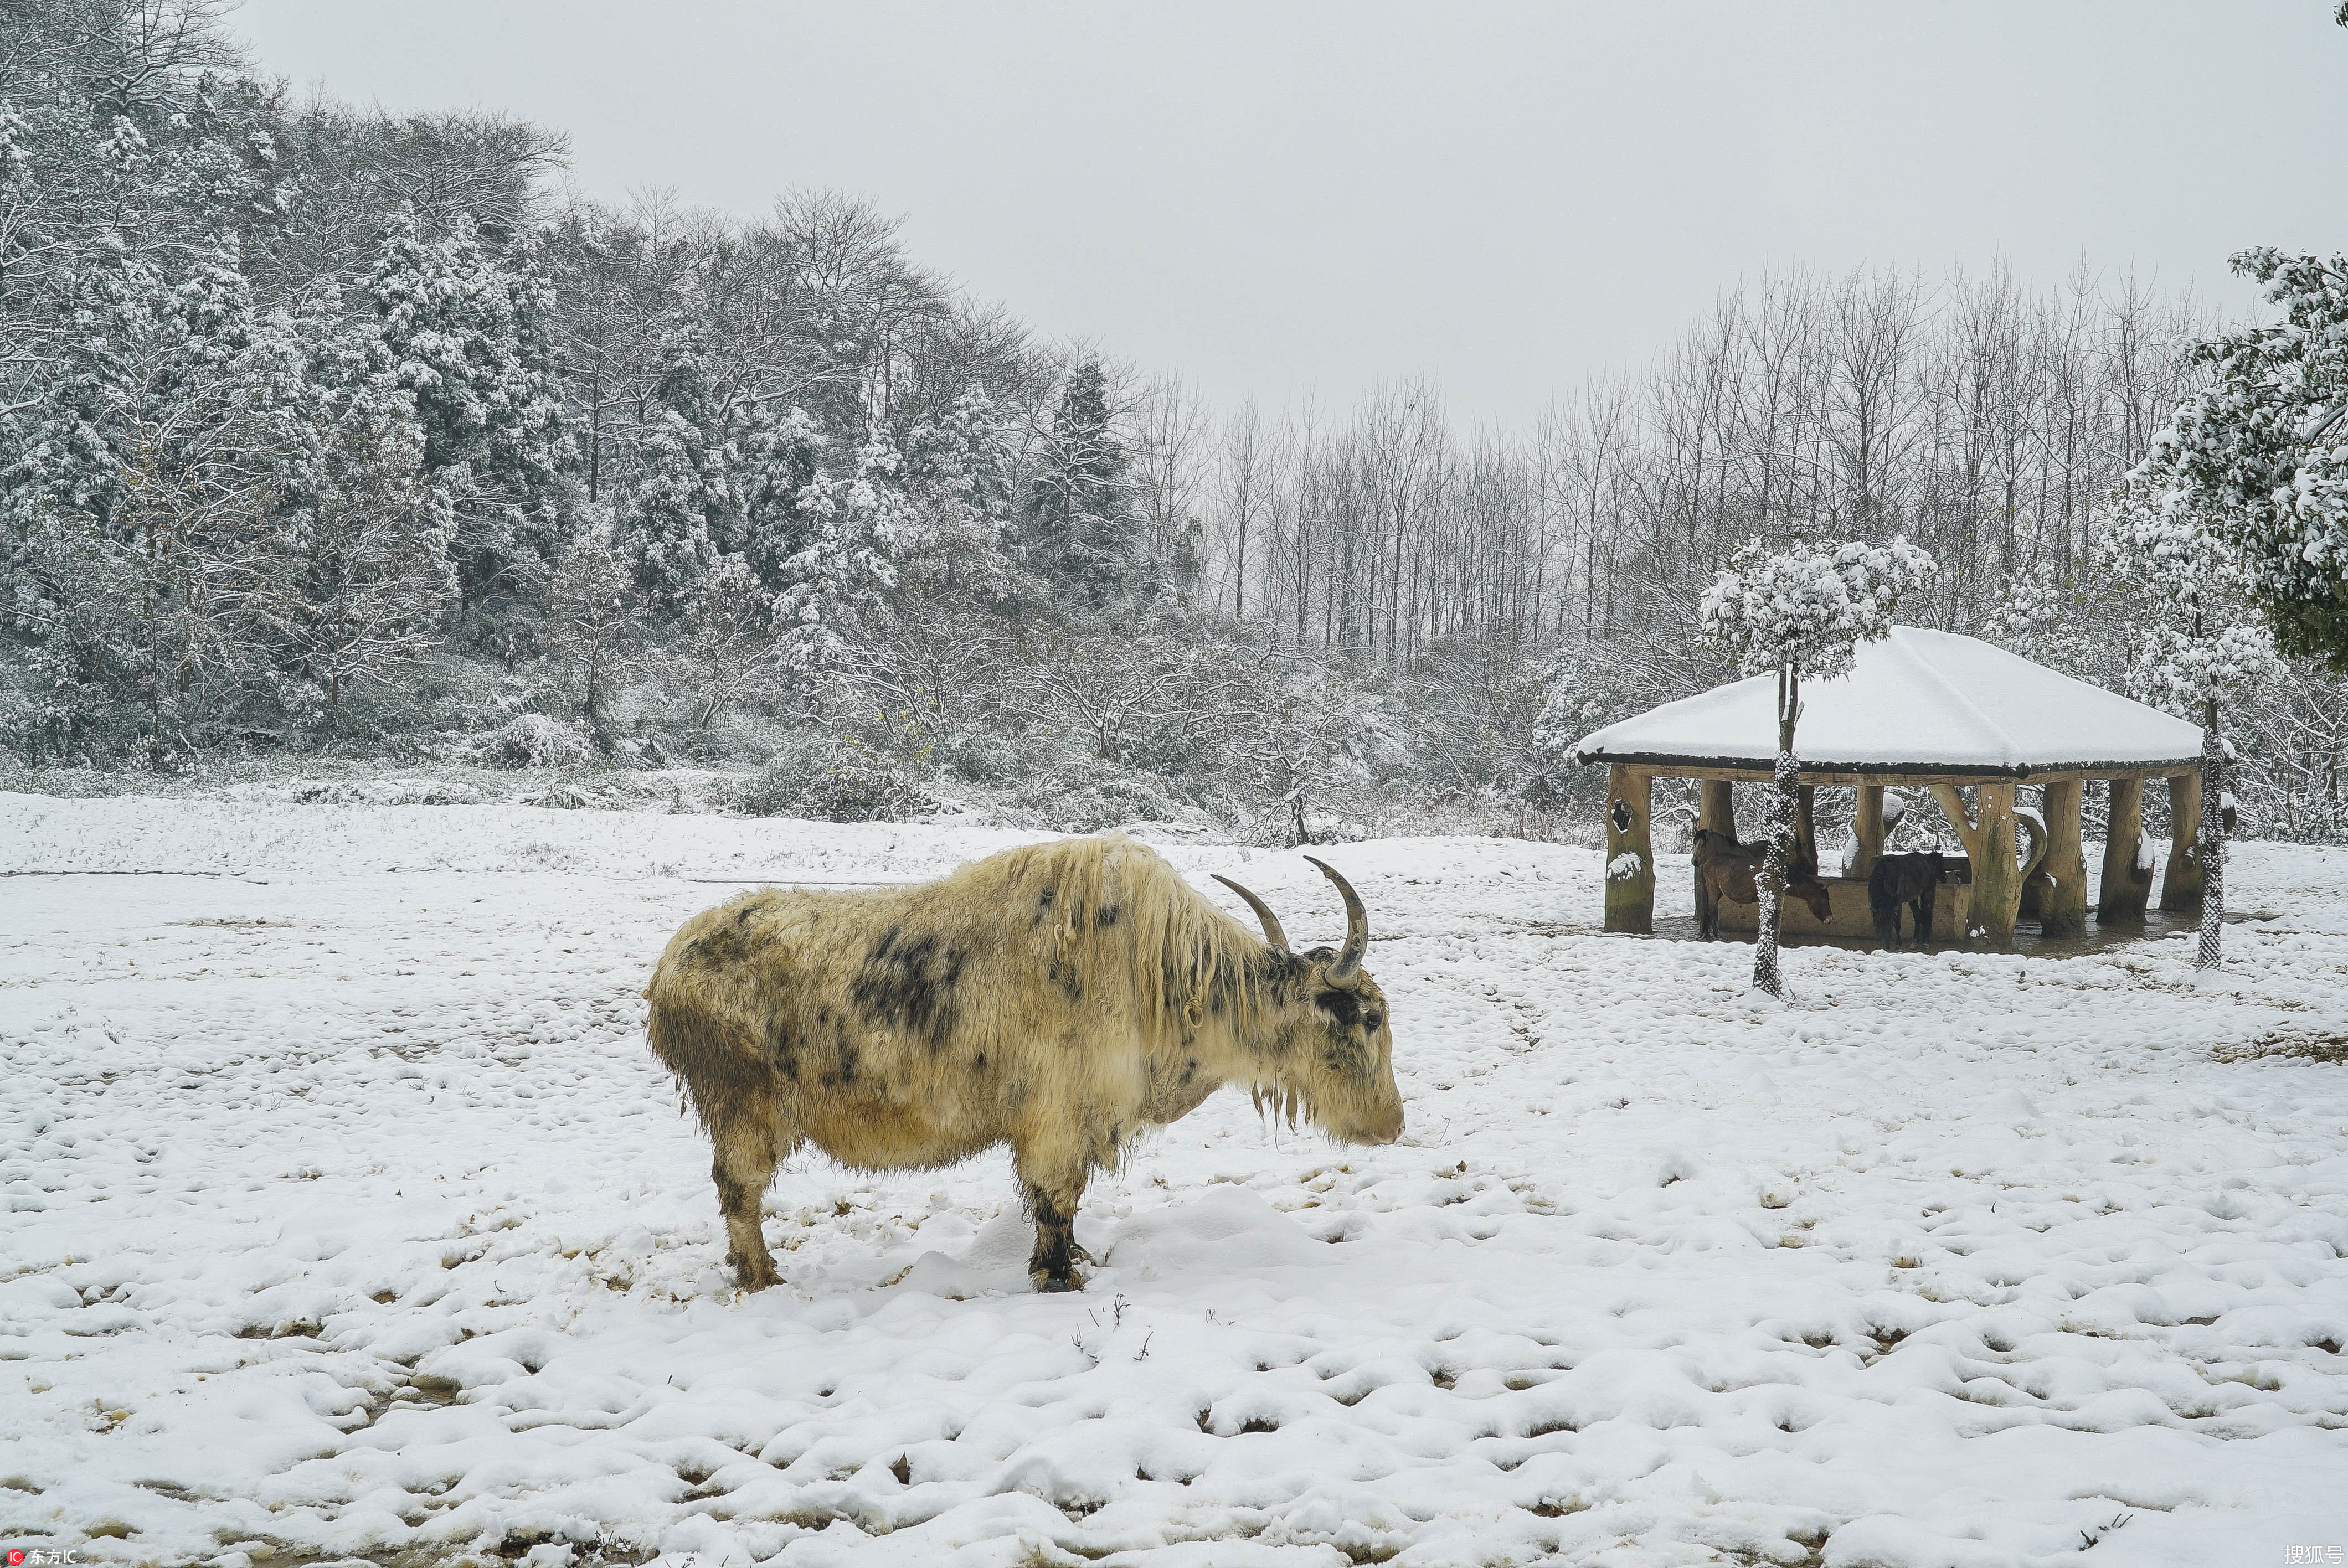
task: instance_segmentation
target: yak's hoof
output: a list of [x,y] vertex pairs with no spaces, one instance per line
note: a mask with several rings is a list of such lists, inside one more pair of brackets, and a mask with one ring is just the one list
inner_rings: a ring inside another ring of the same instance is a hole
[[1081,1276],[1072,1274],[1065,1276],[1040,1275],[1032,1276],[1035,1292],[1041,1294],[1072,1293],[1083,1289],[1084,1281]]
[[738,1286],[747,1292],[754,1293],[778,1284],[779,1276],[769,1256],[755,1266],[737,1259],[734,1261]]

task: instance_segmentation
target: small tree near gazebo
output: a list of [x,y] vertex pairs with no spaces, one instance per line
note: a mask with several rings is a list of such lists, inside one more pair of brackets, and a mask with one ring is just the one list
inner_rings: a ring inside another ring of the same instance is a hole
[[1803,545],[1772,553],[1757,537],[1738,550],[1703,597],[1699,614],[1705,635],[1735,659],[1746,673],[1776,672],[1778,742],[1767,852],[1762,870],[1754,985],[1775,998],[1785,995],[1777,956],[1780,902],[1796,842],[1800,778],[1795,746],[1802,677],[1831,679],[1849,672],[1859,644],[1887,636],[1899,600],[1938,571],[1933,559],[1901,536],[1884,544]]
[[[2257,280],[2284,319],[2219,334],[2193,345],[2191,362],[2209,372],[2209,380],[2178,407],[2130,482],[2158,496],[2163,510],[2189,521],[2195,557],[2225,570],[2214,586],[2247,589],[2285,654],[2322,660],[2336,671],[2348,671],[2348,256],[2289,255],[2273,248],[2255,248],[2232,258],[2234,271]],[[2260,650],[2253,628],[2236,624],[2212,635],[2197,610],[2196,634],[2174,640],[2170,692],[2205,706],[2205,793],[2212,796],[2203,818],[2201,968],[2217,964],[2222,909],[2222,780],[2228,754],[2218,728],[2222,692],[2252,685],[2272,666],[2271,648]]]
[[2269,683],[2283,672],[2271,632],[2255,619],[2240,560],[2176,489],[2155,487],[2142,480],[2122,490],[2111,518],[2116,562],[2121,576],[2142,589],[2149,610],[2131,649],[2127,684],[2136,698],[2203,725],[2199,825],[2193,848],[2201,886],[2197,968],[2213,969],[2220,961],[2229,797],[2226,791],[2230,748],[2223,738],[2222,721],[2228,701]]

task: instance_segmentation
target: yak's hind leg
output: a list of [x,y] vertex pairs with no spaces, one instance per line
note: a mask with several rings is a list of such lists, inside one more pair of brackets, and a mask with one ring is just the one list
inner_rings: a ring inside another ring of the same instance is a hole
[[1086,1280],[1074,1267],[1078,1257],[1089,1262],[1073,1238],[1073,1221],[1089,1174],[1089,1162],[1080,1156],[1071,1159],[1023,1145],[1014,1148],[1014,1168],[1020,1179],[1023,1198],[1035,1223],[1036,1238],[1030,1263],[1030,1280],[1040,1294],[1081,1290]]
[[715,1152],[712,1170],[728,1239],[726,1261],[743,1289],[755,1292],[778,1283],[777,1266],[762,1235],[761,1219],[763,1196],[779,1161],[798,1140],[778,1126],[772,1104],[765,1095],[754,1095],[747,1105],[733,1107],[711,1122],[709,1129]]

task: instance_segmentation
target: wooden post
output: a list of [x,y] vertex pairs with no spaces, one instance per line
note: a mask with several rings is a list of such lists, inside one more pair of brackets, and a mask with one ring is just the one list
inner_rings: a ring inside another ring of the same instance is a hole
[[2137,850],[2142,833],[2142,778],[2114,778],[2108,782],[2109,796],[2108,824],[2097,909],[2098,922],[2143,922],[2152,880],[2150,868],[2137,866]]
[[2070,936],[2083,933],[2085,927],[2086,882],[2081,829],[2082,780],[2051,781],[2044,785],[2043,807],[2048,839],[2042,868],[2054,883],[2051,893],[2042,888],[2039,915],[2042,936]]
[[1972,871],[1969,924],[1990,943],[2003,946],[2011,944],[2021,895],[2021,870],[2015,856],[2015,785],[2011,782],[1985,782],[1976,784],[1976,808],[1970,818],[1954,785],[1934,783],[1931,791],[1965,846]]
[[2199,771],[2172,775],[2167,780],[2170,804],[2172,845],[2163,880],[2159,906],[2164,912],[2199,910],[2203,892],[2203,875],[2198,843],[2202,803],[2201,779]]
[[[1729,780],[1699,780],[1697,826],[1735,839],[1734,785]],[[1694,870],[1692,863],[1694,899],[1701,928],[1704,926],[1709,897],[1701,873]]]
[[2016,859],[2015,818],[2016,785],[2009,781],[1977,784],[1975,814],[1978,819],[1980,853],[1972,858],[1972,922],[1990,943],[2004,947],[2011,944],[2022,891],[2021,870]]
[[1853,831],[1859,848],[1858,857],[1849,875],[1863,880],[1870,875],[1875,865],[1882,856],[1885,834],[1883,813],[1883,786],[1879,784],[1858,785]]
[[1697,826],[1735,837],[1734,784],[1728,780],[1700,780]]
[[1652,774],[1614,764],[1610,768],[1610,800],[1606,811],[1606,845],[1604,930],[1652,935],[1654,881],[1650,826]]

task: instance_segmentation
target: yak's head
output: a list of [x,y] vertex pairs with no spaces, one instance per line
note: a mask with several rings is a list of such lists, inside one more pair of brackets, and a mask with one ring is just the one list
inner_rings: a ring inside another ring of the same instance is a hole
[[1339,890],[1348,913],[1348,931],[1342,948],[1292,952],[1276,917],[1258,897],[1231,879],[1217,876],[1254,909],[1271,948],[1284,958],[1267,1000],[1279,1017],[1267,1081],[1257,1084],[1257,1098],[1294,1120],[1300,1110],[1327,1133],[1352,1143],[1380,1144],[1394,1142],[1404,1129],[1404,1107],[1391,1070],[1392,1033],[1388,1006],[1382,991],[1360,964],[1368,942],[1366,913],[1361,900],[1344,878],[1330,866],[1308,856]]

